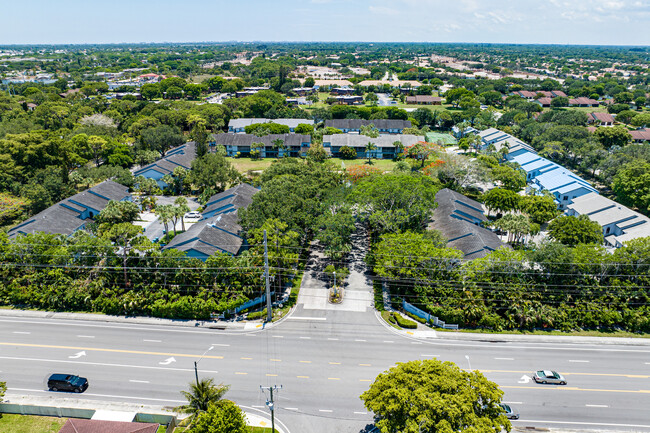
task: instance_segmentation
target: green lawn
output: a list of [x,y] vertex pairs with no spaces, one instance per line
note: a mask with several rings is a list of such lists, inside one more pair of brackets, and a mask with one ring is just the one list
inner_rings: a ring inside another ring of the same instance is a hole
[[[250,170],[257,171],[262,171],[269,167],[273,162],[279,160],[275,158],[254,159],[248,158],[228,158],[234,167],[241,173],[245,173]],[[331,161],[338,167],[348,167],[362,165],[369,163],[367,159],[343,160],[339,158],[332,158],[328,160]],[[391,171],[395,165],[395,161],[391,160],[377,159],[372,159],[371,165],[380,169],[383,171]]]
[[31,416],[8,414],[3,414],[0,420],[0,432],[23,433],[57,433],[65,423],[67,419],[63,418],[39,416]]

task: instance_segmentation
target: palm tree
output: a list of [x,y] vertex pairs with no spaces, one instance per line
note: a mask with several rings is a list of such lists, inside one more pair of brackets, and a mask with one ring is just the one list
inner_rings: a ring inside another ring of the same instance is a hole
[[192,420],[199,414],[208,410],[209,404],[218,404],[229,389],[229,386],[224,384],[214,385],[214,378],[205,378],[197,382],[191,382],[189,386],[191,390],[181,392],[188,402],[187,404],[180,406],[174,409],[180,412],[191,414],[190,419]]
[[371,164],[371,152],[377,149],[377,148],[376,144],[372,142],[367,142],[369,143],[365,146],[365,150],[368,158],[368,164]]
[[177,205],[181,220],[182,224],[182,230],[185,231],[185,227],[183,215],[188,212],[191,210],[187,204],[187,199],[184,197],[179,197],[175,199],[174,204]]
[[280,151],[281,149],[284,153],[284,150],[286,150],[286,146],[284,140],[280,139],[275,139],[277,140],[273,140],[273,148],[278,151],[278,159],[280,155]]

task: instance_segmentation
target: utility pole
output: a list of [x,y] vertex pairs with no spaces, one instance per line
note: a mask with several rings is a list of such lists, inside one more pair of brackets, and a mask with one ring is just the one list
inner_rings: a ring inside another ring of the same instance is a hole
[[276,391],[282,389],[282,385],[279,386],[275,385],[274,386],[264,387],[260,386],[261,391],[262,390],[268,390],[270,395],[270,397],[266,402],[266,404],[269,409],[271,413],[272,429],[272,433],[276,432],[275,428],[274,419],[274,400],[273,395],[274,391]]
[[271,296],[270,290],[269,271],[268,258],[267,237],[267,233],[265,229],[263,233],[264,249],[265,275],[266,296],[267,318],[267,322],[271,323],[272,319],[272,315]]

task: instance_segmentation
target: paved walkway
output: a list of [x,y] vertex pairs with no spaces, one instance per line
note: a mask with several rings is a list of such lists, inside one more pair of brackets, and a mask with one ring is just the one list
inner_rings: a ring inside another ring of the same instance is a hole
[[329,310],[359,312],[365,312],[373,307],[373,294],[372,285],[368,277],[368,271],[364,260],[367,248],[367,232],[361,225],[357,225],[357,230],[352,236],[352,249],[348,257],[348,266],[351,271],[344,284],[344,292],[343,301],[339,304],[332,304],[328,302],[329,294],[329,289],[332,283],[331,279],[324,274],[327,261],[317,240],[311,244],[311,251],[302,283],[297,304],[306,310]]

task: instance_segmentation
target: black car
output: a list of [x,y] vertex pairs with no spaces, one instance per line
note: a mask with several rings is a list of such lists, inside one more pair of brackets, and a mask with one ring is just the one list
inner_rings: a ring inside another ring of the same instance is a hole
[[62,374],[52,374],[48,380],[47,386],[50,391],[71,391],[78,393],[85,391],[88,387],[88,379],[74,375]]

